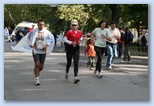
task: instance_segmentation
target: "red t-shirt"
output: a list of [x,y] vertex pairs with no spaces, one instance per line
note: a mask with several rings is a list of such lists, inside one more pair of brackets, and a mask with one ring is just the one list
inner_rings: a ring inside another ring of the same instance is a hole
[[68,40],[74,42],[75,40],[78,45],[80,40],[80,39],[82,36],[82,32],[80,30],[74,31],[75,30],[70,30],[64,35],[66,36]]

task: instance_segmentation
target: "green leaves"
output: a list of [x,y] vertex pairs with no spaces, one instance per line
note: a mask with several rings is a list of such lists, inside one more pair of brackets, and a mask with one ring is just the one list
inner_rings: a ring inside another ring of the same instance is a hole
[[40,19],[44,19],[46,23],[47,24],[48,24],[50,29],[55,31],[60,34],[60,31],[66,31],[64,30],[70,29],[70,21],[73,19],[77,19],[79,22],[80,29],[83,29],[85,33],[86,32],[92,31],[97,25],[100,20],[105,20],[108,22],[115,20],[118,24],[122,26],[127,23],[130,23],[130,26],[134,27],[138,27],[138,23],[143,26],[148,26],[148,5],[146,4],[63,4],[59,5],[45,4],[5,4],[4,7],[4,21],[5,26],[11,26],[16,27],[14,26],[22,21],[36,22]]

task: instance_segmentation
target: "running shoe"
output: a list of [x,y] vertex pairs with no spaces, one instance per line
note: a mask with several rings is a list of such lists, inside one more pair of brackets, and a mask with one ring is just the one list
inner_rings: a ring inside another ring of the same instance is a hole
[[128,61],[128,63],[131,63],[131,61]]
[[127,62],[123,60],[121,61],[119,62],[121,63],[125,63]]
[[106,70],[112,70],[112,67],[110,66],[106,68],[108,69]]
[[39,78],[36,78],[35,80],[35,84],[36,86],[40,85]]
[[68,79],[68,73],[65,74],[65,79]]
[[94,75],[97,76],[98,76],[98,71],[94,71]]
[[76,84],[81,81],[77,78],[74,79],[74,84]]
[[98,78],[102,78],[103,77],[100,71],[98,74]]
[[93,70],[93,67],[90,67],[90,70]]

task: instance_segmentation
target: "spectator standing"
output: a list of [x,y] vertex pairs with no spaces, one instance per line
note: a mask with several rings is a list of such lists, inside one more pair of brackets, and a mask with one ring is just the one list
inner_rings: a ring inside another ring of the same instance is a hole
[[147,46],[146,48],[147,42],[147,41],[145,33],[144,32],[141,38],[142,46],[142,52],[147,52]]
[[123,43],[124,41],[124,52],[123,56],[124,54],[123,59],[121,62],[122,63],[126,63],[126,59],[128,62],[129,63],[131,63],[130,48],[130,45],[132,40],[132,36],[131,38],[132,34],[130,30],[129,30],[127,25],[124,26],[125,32],[124,39]]
[[24,38],[24,32],[21,27],[20,27],[18,31],[16,32],[17,44],[22,38],[23,36]]
[[122,56],[123,45],[124,33],[121,26],[120,28],[119,26],[119,29],[121,36],[118,40],[118,57],[121,58]]
[[54,31],[52,31],[53,35],[54,35],[55,45],[56,47],[57,45],[57,33]]
[[9,32],[8,28],[6,26],[4,29],[4,38],[8,40]]
[[137,47],[138,47],[137,51],[140,52],[141,50],[140,51],[142,44],[141,40],[142,36],[142,33],[140,33],[139,37],[138,35],[137,43]]
[[8,28],[9,34],[8,38],[8,42],[9,42],[13,41],[11,39],[12,30],[9,26]]
[[146,45],[148,51],[148,31],[147,29],[145,36],[146,36],[147,44]]
[[62,48],[64,45],[63,41],[64,35],[62,31],[61,32],[58,37],[57,40],[57,42],[60,42]]
[[24,34],[25,36],[28,32],[28,27],[25,27]]

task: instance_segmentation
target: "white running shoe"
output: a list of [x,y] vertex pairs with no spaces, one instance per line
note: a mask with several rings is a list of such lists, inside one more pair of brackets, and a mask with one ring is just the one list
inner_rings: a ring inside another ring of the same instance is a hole
[[102,75],[100,71],[98,74],[98,78],[102,78]]
[[121,63],[125,63],[127,62],[123,60],[121,61],[119,62]]
[[128,63],[131,63],[131,61],[128,61]]
[[68,73],[65,74],[65,79],[68,79]]
[[108,69],[106,70],[112,70],[112,67],[110,66],[106,68]]
[[37,85],[35,86],[40,85],[39,78],[37,78],[39,77],[35,78],[35,85]]
[[74,82],[74,84],[78,84],[76,83],[80,82],[79,78],[75,77]]
[[98,71],[94,71],[94,75],[97,76],[98,76]]
[[91,68],[90,66],[90,70],[93,70],[92,66]]

